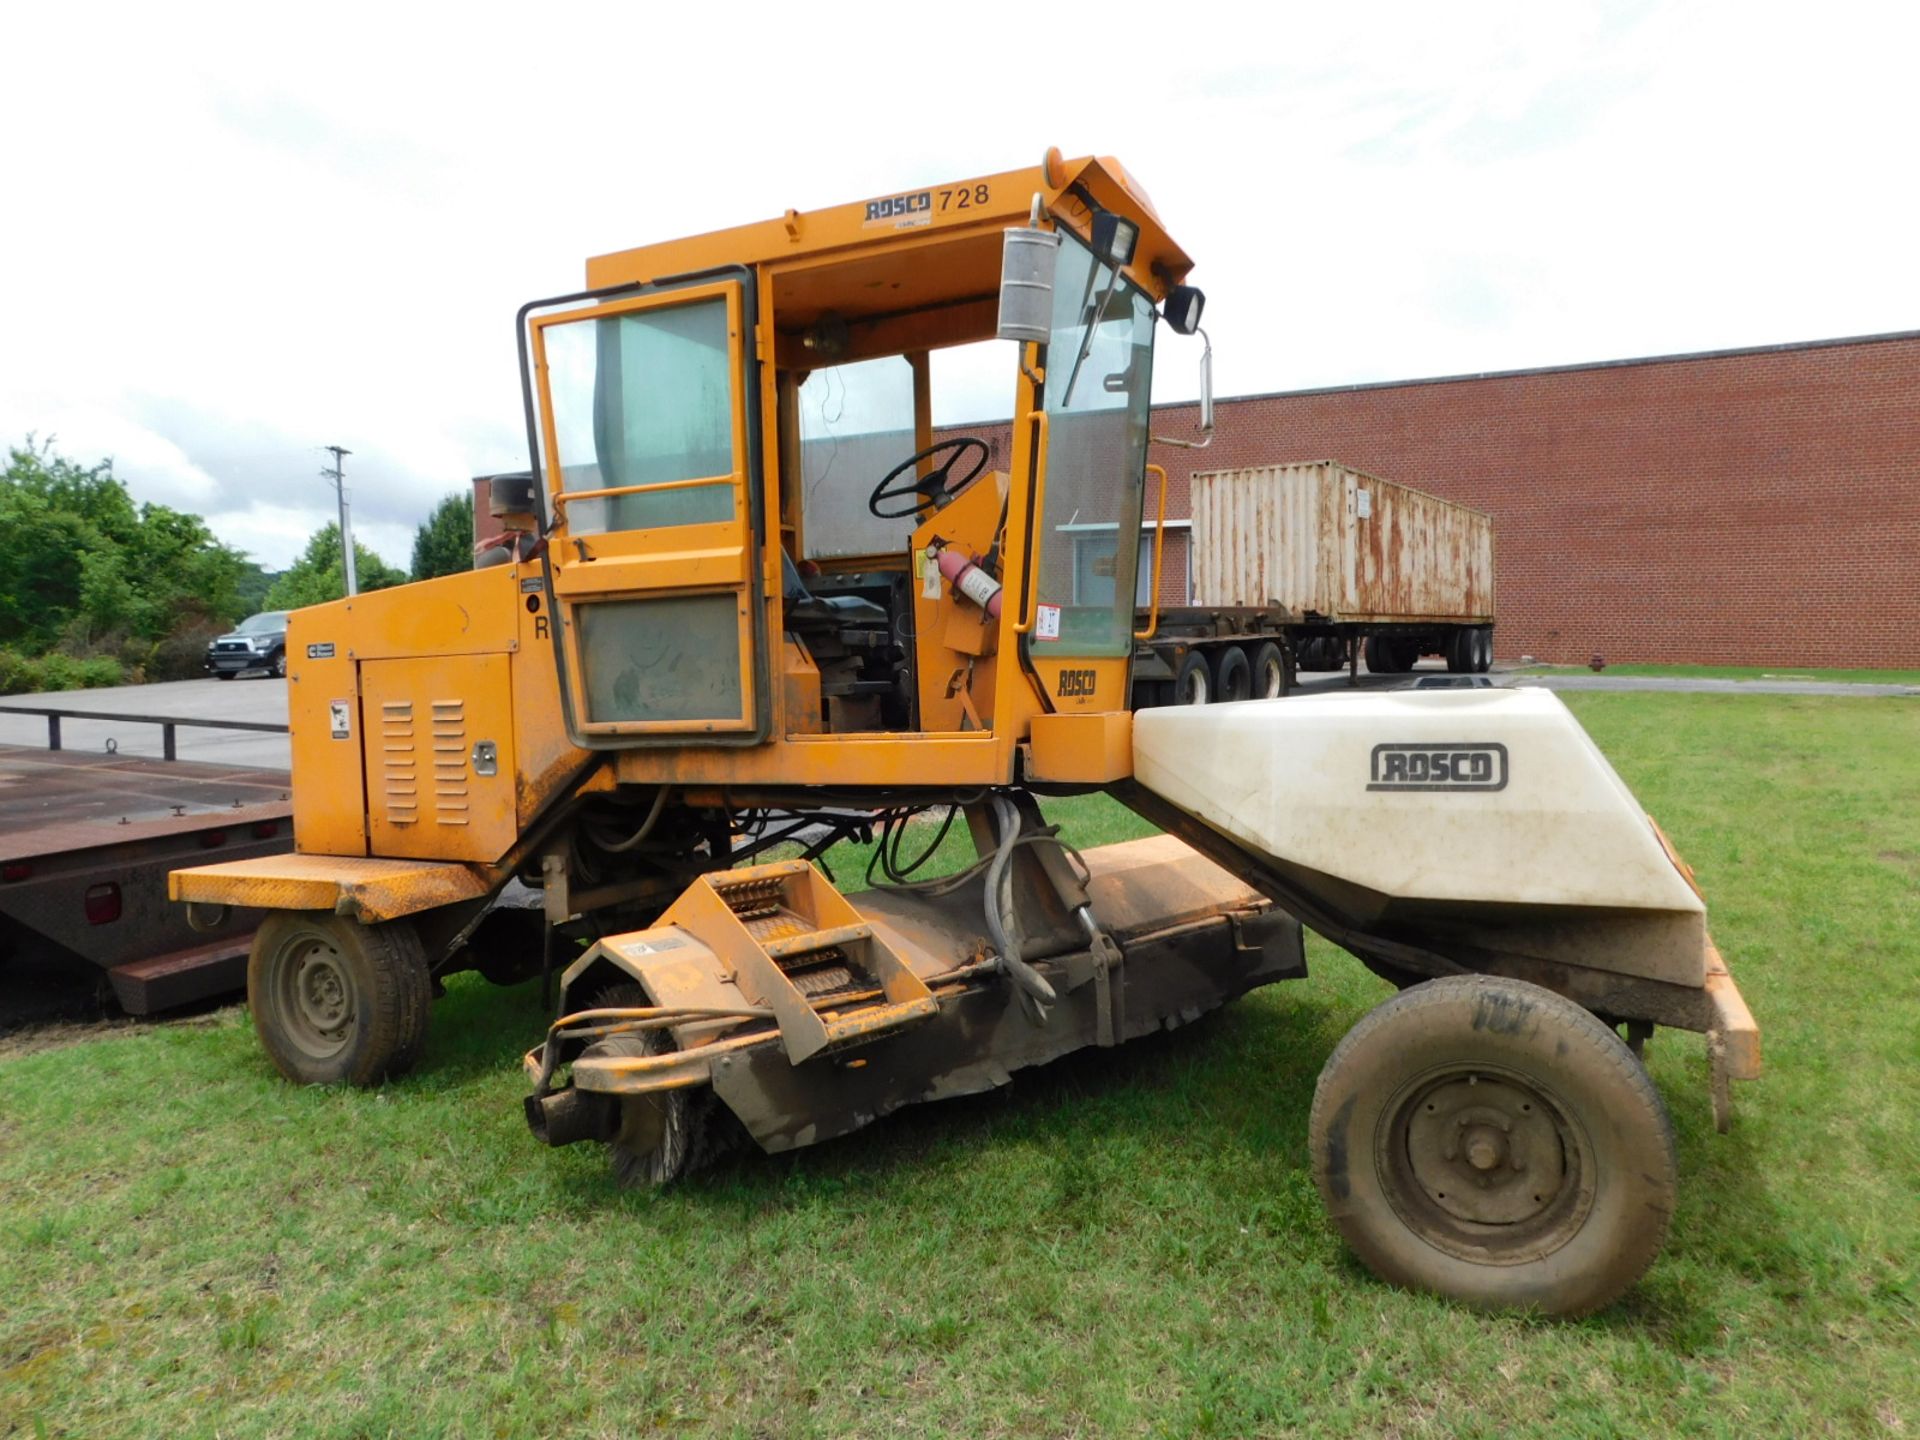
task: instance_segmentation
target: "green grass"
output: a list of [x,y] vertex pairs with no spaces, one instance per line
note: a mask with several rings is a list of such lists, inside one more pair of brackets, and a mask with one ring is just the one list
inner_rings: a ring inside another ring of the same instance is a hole
[[[1809,667],[1768,667],[1672,664],[1608,663],[1604,674],[1638,677],[1708,678],[1742,680],[1788,680],[1899,685],[1920,685],[1920,669],[1832,669]],[[1516,668],[1517,674],[1557,674],[1590,673],[1588,666],[1536,664]]]
[[[849,1139],[783,1158],[748,1157],[663,1195],[616,1192],[592,1149],[539,1150],[520,1121],[517,1052],[540,1031],[535,994],[461,978],[438,1008],[423,1070],[376,1094],[290,1089],[271,1075],[240,1012],[0,1060],[0,1436],[899,1435],[1900,1435],[1920,1423],[1920,706],[1881,700],[1597,693],[1572,697],[1580,716],[1697,868],[1724,948],[1764,1029],[1768,1076],[1741,1090],[1734,1134],[1712,1134],[1700,1041],[1662,1031],[1649,1060],[1675,1116],[1684,1179],[1667,1251],[1622,1305],[1578,1324],[1476,1314],[1381,1285],[1349,1258],[1324,1224],[1303,1151],[1316,1071],[1345,1029],[1386,990],[1355,963],[1316,945],[1314,979],[1266,990],[1187,1030],[1020,1076],[1009,1094],[917,1107]],[[1053,807],[1080,840],[1130,833],[1133,822],[1096,800]]]

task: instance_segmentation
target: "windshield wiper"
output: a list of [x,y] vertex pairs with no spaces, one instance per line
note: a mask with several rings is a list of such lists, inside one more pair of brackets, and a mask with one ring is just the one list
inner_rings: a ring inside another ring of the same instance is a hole
[[[1109,282],[1096,310],[1086,318],[1083,339],[1070,373],[1067,386],[1062,398],[1062,408],[1069,406],[1078,375],[1090,351],[1096,326],[1104,316],[1118,281],[1118,267],[1110,269]],[[1087,283],[1080,302],[1080,308],[1084,314],[1099,267],[1098,263],[1088,272]]]

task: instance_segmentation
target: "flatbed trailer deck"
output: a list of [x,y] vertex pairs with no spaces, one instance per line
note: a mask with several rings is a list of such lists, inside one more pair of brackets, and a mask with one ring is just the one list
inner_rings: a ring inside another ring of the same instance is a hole
[[258,911],[233,910],[200,929],[189,928],[185,910],[167,899],[167,873],[180,865],[285,853],[292,848],[290,781],[286,771],[111,753],[0,746],[0,954],[36,952],[100,970],[127,1011],[141,1015],[240,989]]

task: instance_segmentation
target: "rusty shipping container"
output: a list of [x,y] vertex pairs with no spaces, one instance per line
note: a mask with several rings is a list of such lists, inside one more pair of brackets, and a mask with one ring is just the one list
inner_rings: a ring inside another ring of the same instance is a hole
[[1494,619],[1492,524],[1487,514],[1328,460],[1196,473],[1192,480],[1192,604],[1202,607],[1263,607],[1336,623],[1442,622],[1484,624]]

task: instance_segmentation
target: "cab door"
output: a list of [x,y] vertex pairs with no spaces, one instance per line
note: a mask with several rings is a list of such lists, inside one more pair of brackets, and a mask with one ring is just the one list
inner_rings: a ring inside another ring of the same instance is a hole
[[1100,261],[1071,233],[1063,235],[1053,291],[1054,315],[1047,355],[1043,414],[1033,415],[1039,440],[1033,489],[1041,510],[1034,534],[1033,597],[1017,626],[1028,662],[1055,713],[1124,711],[1129,708],[1139,554],[1150,415],[1150,391],[1155,315],[1152,299]]
[[537,404],[549,520],[547,572],[568,727],[573,742],[591,748],[686,743],[691,736],[717,743],[754,743],[768,733],[766,646],[761,622],[755,385],[750,287],[741,276],[628,293],[594,303],[552,309],[528,319],[530,381]]

